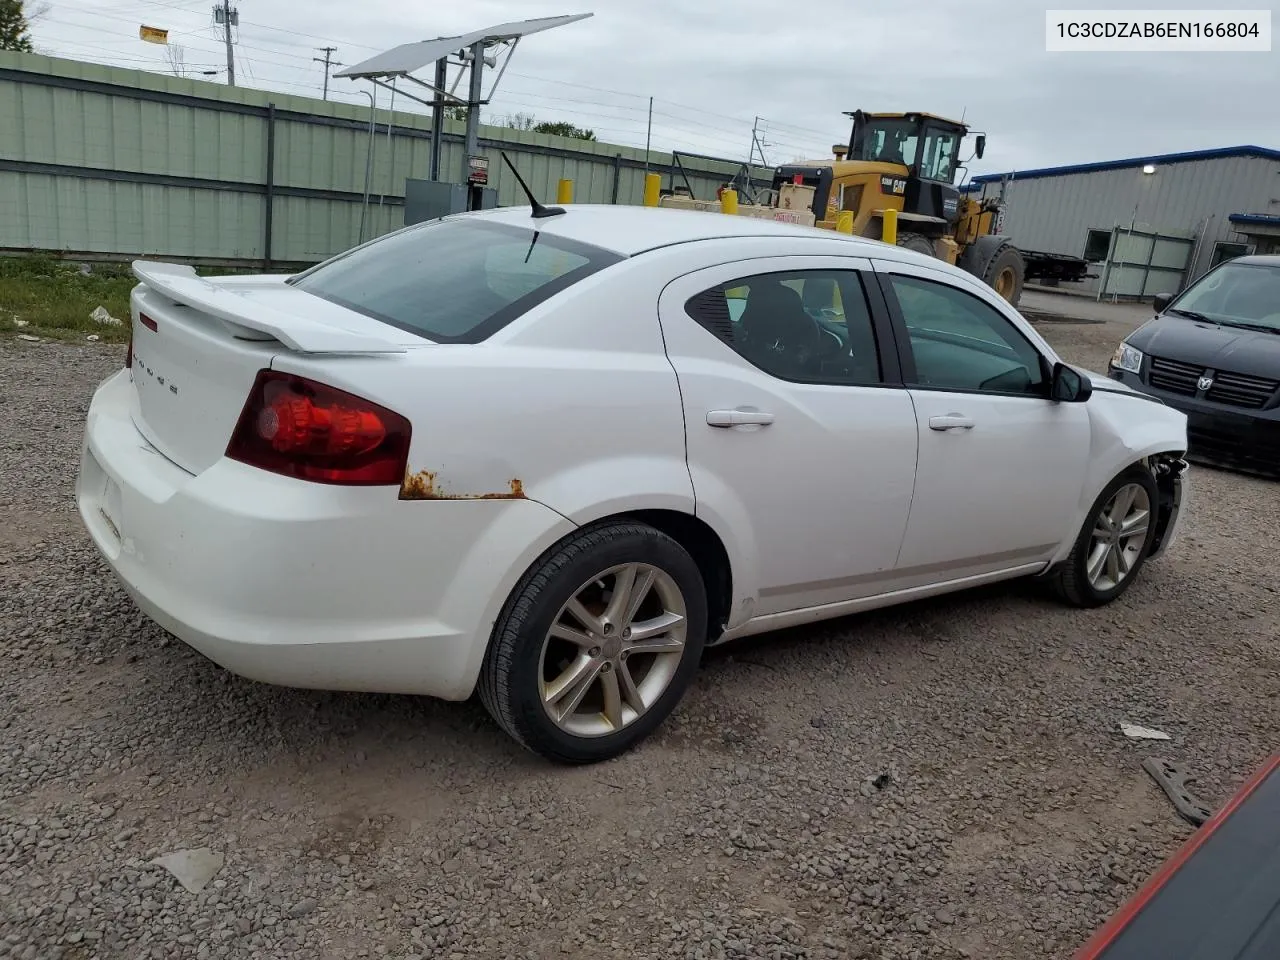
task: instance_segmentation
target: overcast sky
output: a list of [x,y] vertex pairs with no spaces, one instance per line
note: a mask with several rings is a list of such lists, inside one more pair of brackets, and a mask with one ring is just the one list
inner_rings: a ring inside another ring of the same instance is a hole
[[[1128,54],[1045,52],[1045,4],[1020,0],[814,0],[794,5],[765,0],[685,4],[670,0],[469,0],[463,4],[431,0],[238,0],[237,79],[241,84],[318,97],[323,77],[317,46],[334,45],[340,62],[349,65],[403,42],[457,34],[512,20],[592,11],[593,18],[527,38],[519,47],[487,114],[531,114],[538,120],[568,120],[594,130],[602,141],[644,146],[650,97],[654,98],[652,146],[746,159],[755,117],[760,117],[769,162],[830,154],[830,145],[849,139],[848,110],[923,110],[964,119],[988,135],[986,157],[969,165],[971,174],[1251,143],[1280,149],[1280,47],[1270,53]],[[29,8],[47,7],[32,29],[41,53],[168,71],[164,48],[138,39],[139,24],[167,28],[190,69],[223,69],[226,60],[210,15],[214,0],[26,0]],[[368,103],[359,83],[331,80],[331,98]],[[1131,4],[1054,4],[1054,8],[1124,9]],[[1270,11],[1280,25],[1276,0],[1235,4]],[[1159,8],[1197,9],[1213,5],[1161,0]]]

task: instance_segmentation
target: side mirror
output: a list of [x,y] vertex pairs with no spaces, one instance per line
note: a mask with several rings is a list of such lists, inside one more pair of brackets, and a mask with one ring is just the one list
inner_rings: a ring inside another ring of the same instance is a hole
[[984,154],[986,138],[985,134],[980,134],[976,137],[975,146],[975,154],[978,159],[982,158]]
[[1092,384],[1087,378],[1065,364],[1059,362],[1054,365],[1051,381],[1050,398],[1056,402],[1086,402],[1092,394]]
[[1163,313],[1167,308],[1173,299],[1173,295],[1166,293],[1162,293],[1155,296],[1153,302],[1154,311],[1158,314]]

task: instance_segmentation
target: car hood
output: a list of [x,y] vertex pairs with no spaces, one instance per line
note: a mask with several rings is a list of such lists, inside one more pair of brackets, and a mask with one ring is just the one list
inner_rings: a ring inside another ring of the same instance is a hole
[[1213,324],[1165,314],[1147,323],[1128,337],[1128,342],[1135,348],[1149,355],[1242,374],[1270,378],[1280,378],[1280,333],[1269,333]]
[[1128,394],[1145,399],[1156,399],[1106,375],[1074,364],[1067,364],[1082,376],[1088,379],[1094,391],[1104,391],[1114,393]]

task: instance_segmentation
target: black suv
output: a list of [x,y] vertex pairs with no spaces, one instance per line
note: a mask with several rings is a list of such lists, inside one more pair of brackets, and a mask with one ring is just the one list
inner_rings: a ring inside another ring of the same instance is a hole
[[1189,459],[1280,478],[1280,256],[1248,256],[1221,263],[1176,297],[1162,295],[1155,298],[1156,316],[1121,342],[1109,364],[1109,376],[1188,414]]

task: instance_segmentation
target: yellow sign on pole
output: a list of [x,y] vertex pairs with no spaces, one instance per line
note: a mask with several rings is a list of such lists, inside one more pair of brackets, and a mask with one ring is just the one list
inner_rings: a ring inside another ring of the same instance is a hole
[[167,44],[168,30],[164,29],[143,25],[139,29],[139,35],[142,40],[147,42],[161,44]]

